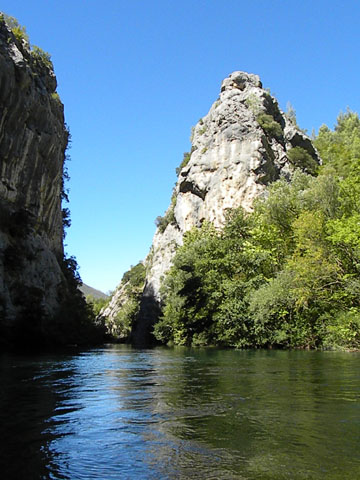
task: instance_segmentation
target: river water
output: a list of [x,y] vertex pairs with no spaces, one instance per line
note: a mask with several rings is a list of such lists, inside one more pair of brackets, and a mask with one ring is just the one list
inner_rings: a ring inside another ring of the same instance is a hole
[[275,479],[360,479],[360,354],[351,353],[291,351],[240,351],[211,349],[161,348],[138,350],[125,346],[113,345],[81,352],[51,355],[27,356],[4,355],[0,357],[0,435],[0,476],[1,480],[62,479],[165,479]]

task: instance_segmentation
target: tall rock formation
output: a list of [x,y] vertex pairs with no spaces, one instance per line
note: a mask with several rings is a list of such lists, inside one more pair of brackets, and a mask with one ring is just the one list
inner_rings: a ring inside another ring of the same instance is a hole
[[6,344],[19,339],[42,342],[47,339],[61,336],[64,323],[59,317],[64,301],[69,299],[69,283],[71,276],[64,266],[63,251],[63,216],[61,202],[64,187],[63,182],[65,152],[69,135],[64,122],[63,106],[56,91],[57,84],[49,55],[37,48],[31,50],[25,38],[14,34],[1,15],[0,22],[0,343]]
[[[160,290],[161,280],[171,265],[177,246],[181,245],[184,233],[194,227],[199,227],[204,220],[211,222],[220,229],[224,224],[227,210],[241,206],[247,211],[251,210],[254,199],[262,193],[268,184],[283,176],[290,178],[295,166],[311,172],[311,161],[318,164],[320,160],[309,138],[279,108],[277,101],[268,91],[263,89],[259,76],[237,71],[223,81],[219,98],[193,129],[191,153],[184,156],[184,161],[178,170],[178,178],[169,207],[164,217],[158,219],[158,228],[155,234],[150,253],[146,261],[147,271],[145,286],[141,302],[139,315],[132,334],[134,344],[140,345],[148,343],[151,339],[151,329],[160,311],[161,297]],[[310,155],[310,165],[295,165],[289,151],[296,147],[300,148]]]

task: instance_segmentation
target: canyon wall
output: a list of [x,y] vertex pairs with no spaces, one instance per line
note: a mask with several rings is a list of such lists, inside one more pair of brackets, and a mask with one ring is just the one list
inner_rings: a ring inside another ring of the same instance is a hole
[[[139,313],[132,332],[132,339],[135,344],[142,345],[151,342],[151,329],[160,311],[161,303],[161,283],[162,279],[171,266],[177,246],[181,245],[184,233],[195,227],[199,227],[205,220],[211,222],[218,228],[223,228],[227,210],[242,206],[246,211],[250,211],[254,200],[265,191],[267,185],[283,176],[289,180],[296,166],[311,174],[311,165],[296,164],[293,156],[288,153],[296,147],[309,154],[314,164],[319,164],[320,160],[310,140],[297,126],[293,118],[281,111],[275,98],[265,89],[257,75],[236,71],[222,82],[219,96],[205,116],[201,118],[192,131],[192,144],[191,151],[184,155],[184,159],[178,170],[178,178],[169,207],[164,216],[157,219],[158,227],[154,237],[150,253],[145,263],[147,272]],[[112,303],[114,307],[117,303],[115,294]]]
[[64,190],[64,164],[69,135],[64,120],[64,109],[56,90],[57,84],[49,54],[36,47],[31,49],[26,38],[9,27],[1,14],[0,23],[0,344],[4,345],[21,339],[25,341],[42,343],[49,339],[69,339],[71,335],[65,325],[68,319],[62,319],[61,311],[65,303],[70,301],[74,269],[73,262],[64,260],[63,243],[63,221],[62,198],[67,195]]

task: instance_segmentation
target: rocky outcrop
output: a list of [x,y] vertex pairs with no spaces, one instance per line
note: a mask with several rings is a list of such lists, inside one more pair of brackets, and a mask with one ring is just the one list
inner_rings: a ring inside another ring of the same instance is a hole
[[247,211],[251,210],[254,199],[262,193],[268,184],[283,176],[290,178],[294,168],[302,165],[294,165],[290,151],[297,147],[298,158],[304,155],[307,160],[309,170],[312,163],[317,164],[320,160],[310,140],[279,108],[277,101],[264,89],[258,76],[239,71],[233,73],[222,82],[220,95],[209,111],[195,126],[192,133],[192,147],[178,171],[178,178],[173,194],[171,204],[164,217],[158,220],[159,226],[154,237],[151,253],[147,259],[147,277],[139,315],[133,331],[133,339],[135,344],[144,344],[151,340],[150,332],[161,303],[160,287],[162,278],[170,267],[177,246],[181,245],[184,233],[194,227],[199,227],[205,220],[211,222],[219,229],[224,225],[226,213],[229,209],[241,206]]
[[125,273],[120,283],[111,298],[109,304],[104,307],[100,313],[100,317],[106,321],[107,331],[111,336],[119,341],[127,341],[131,333],[131,328],[139,312],[139,302],[144,289],[145,273],[145,265],[140,261],[137,265],[131,267],[129,271]]
[[46,320],[58,315],[68,287],[63,262],[63,217],[61,203],[63,192],[63,173],[65,154],[69,135],[64,122],[63,106],[56,91],[57,83],[48,54],[38,49],[31,51],[26,40],[14,35],[1,16],[0,23],[0,320],[1,338],[4,343],[20,335],[26,339],[46,335],[45,331],[61,328]]

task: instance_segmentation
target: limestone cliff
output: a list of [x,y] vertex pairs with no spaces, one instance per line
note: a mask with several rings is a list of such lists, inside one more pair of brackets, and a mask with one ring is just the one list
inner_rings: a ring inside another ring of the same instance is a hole
[[[164,217],[158,219],[158,228],[154,237],[150,255],[147,259],[147,275],[138,318],[133,331],[133,341],[138,344],[147,343],[151,337],[149,333],[158,313],[161,302],[160,287],[162,278],[170,267],[177,246],[181,244],[184,233],[193,227],[199,227],[204,220],[212,222],[219,229],[224,225],[226,210],[241,206],[247,211],[251,210],[253,200],[263,192],[267,185],[282,176],[290,178],[295,166],[311,172],[312,163],[317,164],[320,160],[310,140],[279,108],[277,101],[268,91],[263,89],[259,76],[238,71],[233,73],[222,82],[219,99],[211,106],[209,113],[202,118],[193,129],[191,152],[187,155],[179,169],[177,182],[172,197],[171,204]],[[290,152],[295,148],[300,149],[309,160],[306,165],[296,164]]]
[[131,328],[139,312],[139,305],[144,287],[145,277],[145,268],[143,263],[140,262],[136,265],[131,267],[129,271],[125,273],[119,285],[116,289],[110,300],[109,304],[104,307],[100,313],[101,317],[106,320],[107,330],[111,336],[119,341],[127,341],[131,333]]
[[1,15],[0,24],[0,330],[0,342],[5,344],[20,335],[24,340],[50,336],[62,328],[61,322],[49,321],[59,314],[62,303],[68,295],[68,284],[64,270],[63,251],[63,219],[61,201],[63,194],[63,173],[65,154],[69,135],[64,122],[63,106],[56,92],[57,83],[48,54],[37,48],[31,50],[27,41],[14,33]]

